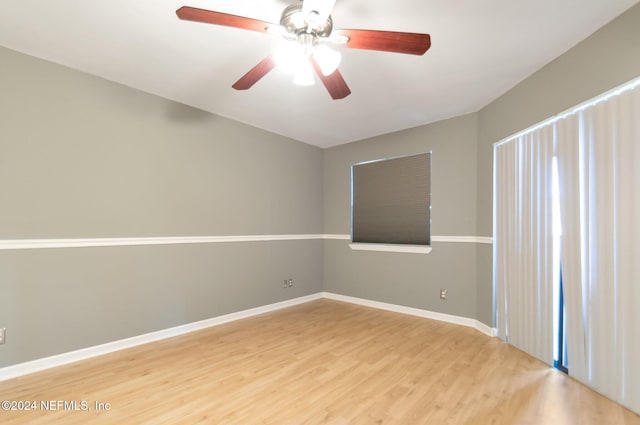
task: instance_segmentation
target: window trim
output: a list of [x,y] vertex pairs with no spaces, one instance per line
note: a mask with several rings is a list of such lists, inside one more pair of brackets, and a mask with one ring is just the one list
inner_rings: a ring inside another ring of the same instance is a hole
[[386,244],[364,243],[353,242],[348,245],[352,250],[367,251],[390,252],[427,254],[433,249],[430,245],[420,245],[398,244]]

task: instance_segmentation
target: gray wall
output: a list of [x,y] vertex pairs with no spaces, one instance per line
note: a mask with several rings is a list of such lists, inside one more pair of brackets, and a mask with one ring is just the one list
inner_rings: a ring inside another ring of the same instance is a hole
[[[226,235],[322,233],[322,150],[0,47],[0,239]],[[296,241],[10,251],[0,251],[0,326],[8,329],[7,344],[0,347],[0,367],[322,291],[322,241]],[[294,277],[295,286],[284,291],[281,280]]]
[[[432,151],[432,235],[447,236],[476,236],[476,168],[477,128],[476,113],[425,126],[402,131],[324,150],[324,232],[330,234],[350,234],[350,168],[352,164],[364,161]],[[324,289],[330,292],[473,318],[476,318],[476,249],[474,244],[461,243],[433,242],[433,251],[428,254],[411,254],[352,251],[345,240],[325,241],[324,262]],[[447,301],[439,300],[439,288],[447,288],[449,292]]]

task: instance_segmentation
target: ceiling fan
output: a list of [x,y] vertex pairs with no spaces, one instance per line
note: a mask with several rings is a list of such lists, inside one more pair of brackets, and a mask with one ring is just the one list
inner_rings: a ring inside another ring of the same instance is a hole
[[279,24],[213,11],[184,6],[175,11],[179,19],[232,27],[266,33],[282,37],[284,42],[275,49],[274,53],[260,62],[231,86],[237,90],[247,90],[278,65],[294,73],[294,84],[311,85],[314,81],[313,73],[315,72],[333,99],[342,99],[349,95],[351,91],[337,68],[341,57],[340,53],[328,47],[327,43],[349,48],[364,49],[418,55],[423,55],[429,48],[431,43],[429,34],[370,30],[348,29],[334,30],[331,13],[336,0],[297,0],[283,10]]

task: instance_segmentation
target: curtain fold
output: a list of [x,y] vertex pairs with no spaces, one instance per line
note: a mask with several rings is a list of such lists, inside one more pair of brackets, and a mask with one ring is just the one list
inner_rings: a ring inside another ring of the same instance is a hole
[[495,194],[496,210],[494,232],[496,265],[495,270],[497,305],[497,323],[499,336],[504,340],[548,364],[553,364],[553,257],[552,194],[551,187],[554,144],[553,129],[548,126],[526,134],[510,142],[495,146]]
[[579,116],[575,114],[560,120],[555,124],[556,132],[556,153],[558,169],[560,200],[560,214],[562,231],[561,258],[566,316],[566,331],[568,364],[572,375],[583,382],[587,379],[584,375],[586,358],[586,349],[585,330],[586,312],[582,295],[584,291],[582,287],[583,277],[586,273],[583,267],[586,263],[583,257],[582,243],[583,225],[585,218],[582,214],[580,200],[584,198],[585,187],[581,183],[580,175],[582,175],[581,164],[585,163],[583,156],[584,152],[580,147]]

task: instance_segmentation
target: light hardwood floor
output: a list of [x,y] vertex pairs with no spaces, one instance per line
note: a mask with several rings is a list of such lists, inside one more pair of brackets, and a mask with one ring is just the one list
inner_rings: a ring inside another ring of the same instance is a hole
[[[86,402],[91,411],[0,411],[0,424],[195,424],[200,423],[234,425],[273,424],[357,424],[546,425],[595,425],[640,424],[640,417],[599,395],[568,377],[495,338],[490,338],[470,328],[328,300],[321,300],[139,347],[0,383],[0,400],[25,400],[38,402],[52,400]],[[95,411],[95,402],[110,404],[110,410]]]

